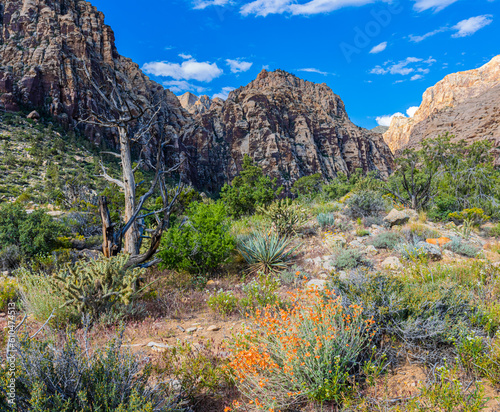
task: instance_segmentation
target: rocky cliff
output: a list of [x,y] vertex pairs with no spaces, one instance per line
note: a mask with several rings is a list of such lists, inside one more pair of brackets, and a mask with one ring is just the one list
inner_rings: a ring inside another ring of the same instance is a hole
[[50,114],[61,123],[69,127],[78,125],[89,138],[99,142],[103,135],[113,141],[113,131],[103,130],[77,122],[89,115],[91,111],[102,113],[109,109],[95,91],[83,69],[86,67],[91,77],[102,90],[106,91],[110,86],[106,79],[110,75],[116,75],[124,92],[135,98],[150,102],[154,95],[160,95],[167,103],[161,117],[179,130],[183,122],[183,112],[175,95],[158,84],[149,80],[134,62],[118,54],[114,41],[114,33],[104,22],[104,15],[88,2],[76,0],[0,0],[0,106],[13,111],[23,106],[32,107]]
[[176,146],[170,151],[174,159],[183,159],[182,172],[186,180],[201,189],[215,191],[239,172],[244,154],[249,154],[268,173],[287,186],[301,176],[321,172],[325,178],[333,178],[338,171],[349,172],[361,167],[365,171],[378,170],[383,177],[391,173],[392,155],[380,134],[361,129],[350,122],[342,102],[326,85],[307,82],[283,71],[270,73],[263,71],[253,82],[230,93],[227,101],[187,93],[179,98],[144,75],[136,64],[116,51],[113,31],[104,22],[104,15],[88,2],[79,0],[0,0],[0,106],[15,111],[23,107],[34,108],[49,115],[68,128],[77,127],[89,138],[98,143],[103,139],[113,144],[116,139],[112,131],[79,122],[91,113],[106,113],[109,109],[92,84],[86,71],[101,90],[108,94],[110,85],[107,79],[111,76],[117,78],[124,95],[147,103],[161,97],[166,103],[159,117],[158,127],[166,127],[176,138]]
[[342,101],[326,84],[317,84],[303,80],[283,71],[268,72],[264,70],[248,85],[232,91],[225,102],[215,98],[208,110],[198,113],[183,131],[182,140],[190,165],[188,172],[192,181],[202,182],[205,187],[215,189],[239,172],[244,154],[249,154],[270,176],[278,178],[280,183],[289,186],[300,177],[319,172],[326,178],[334,178],[338,172],[350,173],[359,167],[365,171],[377,170],[385,178],[391,173],[393,158],[381,135],[355,126],[349,119]]
[[455,135],[457,139],[464,139],[472,142],[479,139],[487,139],[492,141],[496,147],[500,146],[500,56],[496,56],[488,63],[478,69],[451,74],[431,88],[427,89],[423,96],[422,103],[413,118],[407,118],[397,117],[393,118],[390,128],[384,135],[385,140],[393,152],[408,147],[415,146],[424,139],[437,136],[442,133],[449,132]]

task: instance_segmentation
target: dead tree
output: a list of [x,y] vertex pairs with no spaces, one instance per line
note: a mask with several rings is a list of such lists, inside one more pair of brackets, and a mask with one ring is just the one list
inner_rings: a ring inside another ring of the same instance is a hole
[[[153,97],[153,104],[142,100],[120,87],[119,83],[115,76],[107,75],[106,80],[109,86],[109,92],[105,93],[95,82],[85,65],[84,71],[94,90],[107,105],[107,113],[103,114],[94,112],[82,122],[104,128],[115,130],[118,135],[119,153],[111,152],[102,152],[119,158],[122,172],[120,180],[109,175],[102,161],[100,163],[102,174],[98,175],[118,187],[124,194],[125,206],[122,224],[112,223],[106,197],[102,196],[98,199],[102,225],[103,244],[101,249],[106,257],[114,256],[123,250],[131,256],[127,266],[137,266],[149,261],[155,254],[159,246],[162,234],[168,228],[171,211],[182,189],[181,183],[174,189],[169,190],[166,183],[166,176],[179,168],[180,164],[175,165],[167,170],[164,153],[169,143],[168,133],[162,125],[158,126],[158,115],[166,111],[164,99]],[[139,184],[135,180],[134,172],[145,163],[156,172],[147,192],[138,199],[136,190]],[[145,202],[156,192],[160,192],[162,199],[162,209],[154,211],[145,210]],[[156,140],[156,160],[154,165],[150,160],[143,159],[146,149],[150,149]],[[144,219],[148,216],[155,216],[157,225],[155,229],[146,229]],[[133,145],[140,147],[138,164],[133,167],[132,150]],[[151,240],[147,251],[140,254],[142,242],[146,238]]]

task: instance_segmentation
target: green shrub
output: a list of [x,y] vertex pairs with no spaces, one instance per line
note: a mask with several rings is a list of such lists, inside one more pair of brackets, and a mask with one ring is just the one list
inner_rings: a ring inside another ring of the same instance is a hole
[[282,199],[272,203],[266,207],[258,207],[257,210],[265,216],[271,223],[273,227],[281,237],[295,234],[298,228],[307,222],[307,211],[299,205],[292,202],[291,199]]
[[447,194],[440,194],[434,198],[434,205],[430,209],[428,213],[429,218],[434,221],[444,221],[449,219],[449,214],[454,212],[457,210],[458,204],[457,200],[454,196]]
[[325,229],[325,228],[333,226],[335,223],[335,218],[333,214],[332,213],[324,214],[326,213],[321,213],[317,215],[317,221],[321,229]]
[[251,158],[245,154],[243,161],[242,170],[238,176],[232,181],[231,185],[225,184],[221,191],[221,199],[226,204],[231,215],[238,217],[246,214],[250,214],[254,213],[257,206],[264,206],[270,204],[282,192],[283,188],[277,187],[276,180],[264,175],[262,169],[254,164]]
[[428,239],[438,238],[441,236],[439,232],[425,225],[417,223],[413,223],[401,230],[401,235],[405,238],[407,242],[413,243],[415,244],[422,241],[426,241]]
[[218,202],[213,204],[193,203],[188,210],[188,222],[183,225],[179,224],[167,231],[162,240],[158,256],[161,260],[160,267],[177,270],[186,270],[193,273],[207,274],[212,272],[228,261],[231,252],[234,248],[234,239],[230,232],[230,226],[224,204]]
[[400,235],[394,232],[384,232],[375,236],[370,240],[370,244],[371,244],[378,249],[394,249],[402,240]]
[[271,305],[276,305],[280,303],[280,300],[276,292],[277,292],[280,286],[280,280],[272,274],[267,274],[259,273],[256,279],[247,284],[243,288],[243,292],[245,297],[241,299],[240,304],[241,308],[245,311],[251,309],[253,310]]
[[365,175],[362,169],[360,167],[348,177],[343,172],[338,172],[336,179],[328,182],[327,184],[322,187],[325,197],[332,200],[336,200],[341,198],[352,191],[369,191],[376,190],[380,187],[381,183],[375,172],[369,172]]
[[9,302],[15,302],[17,299],[19,286],[17,282],[14,278],[10,278],[0,277],[0,311],[6,311]]
[[236,310],[239,302],[238,298],[234,296],[233,292],[220,289],[216,293],[212,295],[208,298],[207,303],[211,310],[223,316],[227,316],[233,314]]
[[312,277],[301,269],[294,265],[290,268],[285,270],[278,273],[279,279],[282,285],[287,286],[293,286],[297,287],[302,284],[304,280],[310,280]]
[[342,204],[338,202],[328,202],[317,200],[313,203],[308,202],[307,205],[310,209],[311,214],[314,216],[321,214],[331,214],[334,212],[340,212],[343,208]]
[[285,269],[289,266],[290,261],[293,257],[295,252],[300,246],[292,247],[291,244],[292,240],[286,237],[281,237],[274,233],[255,233],[244,240],[239,242],[238,250],[249,265],[252,273],[262,272],[266,273],[275,273]]
[[316,196],[320,191],[322,179],[322,175],[319,173],[311,175],[302,177],[295,181],[291,189],[292,193],[298,196],[303,196],[311,198]]
[[[62,339],[58,339],[54,333],[52,339],[32,340],[26,336],[18,337],[16,361],[16,405],[18,409],[6,409],[13,410],[55,412],[92,412],[96,411],[109,412],[115,411],[128,412],[178,411],[173,396],[169,394],[167,386],[161,383],[151,386],[151,368],[144,364],[139,355],[134,355],[121,349],[122,342],[121,337],[114,339],[102,349],[93,349],[86,338],[82,344],[73,334],[67,333]],[[7,381],[8,366],[1,364],[0,377],[3,386]]]
[[230,367],[235,377],[235,383],[243,396],[254,403],[261,410],[297,410],[297,406],[312,400],[320,404],[333,401],[339,405],[352,390],[353,382],[361,378],[363,366],[366,360],[365,351],[369,345],[372,322],[363,318],[363,309],[357,305],[343,306],[341,298],[326,290],[323,296],[317,295],[314,289],[297,292],[294,304],[283,309],[277,305],[268,307],[266,311],[257,311],[253,317],[253,328],[248,328],[235,337],[230,347],[232,353]]
[[386,210],[386,205],[385,200],[379,192],[371,191],[354,193],[347,201],[346,214],[352,218],[364,218],[370,216],[378,215]]
[[18,277],[21,289],[21,299],[23,307],[28,313],[32,314],[37,321],[44,322],[52,315],[50,324],[58,328],[63,327],[69,323],[75,323],[79,322],[81,318],[81,314],[77,312],[76,308],[71,306],[64,306],[65,302],[64,296],[59,292],[59,288],[54,289],[53,284],[49,281],[47,276],[40,274],[33,274],[23,269],[16,271],[16,276]]
[[473,382],[469,385],[465,387],[460,380],[460,373],[457,367],[451,368],[446,365],[441,367],[436,368],[436,381],[422,389],[421,393],[415,399],[411,399],[405,407],[405,411],[410,412],[421,412],[425,411],[446,412],[479,412],[485,410],[485,406],[488,400],[485,396],[484,385],[480,382]]
[[471,258],[475,257],[479,254],[481,250],[473,245],[464,241],[458,237],[453,237],[451,242],[445,245],[445,248],[452,251],[457,254]]
[[371,264],[363,255],[359,250],[355,249],[340,249],[337,253],[334,259],[334,263],[335,267],[339,270],[354,269],[360,266],[370,266]]
[[322,190],[326,198],[332,200],[336,200],[341,198],[351,191],[354,185],[350,183],[348,178],[343,172],[338,172],[336,179],[328,182],[328,184],[323,185]]
[[490,236],[497,238],[500,238],[500,223],[498,223],[491,229],[490,234]]
[[363,237],[370,236],[370,232],[367,230],[363,228],[359,228],[357,229],[356,230],[356,236],[359,237]]
[[47,253],[57,248],[58,246],[57,238],[63,235],[65,230],[63,226],[42,210],[36,210],[29,214],[20,205],[7,203],[0,206],[0,243],[3,247],[11,245],[18,246],[22,253],[30,257],[34,256],[41,253]]
[[[402,341],[413,344],[418,343],[424,347],[434,347],[438,343],[450,345],[471,326],[471,318],[478,310],[472,305],[473,296],[470,292],[447,279],[436,278],[423,281],[421,277],[415,280],[408,276],[396,277],[384,274],[362,274],[345,280],[334,278],[332,287],[336,288],[343,297],[364,307],[366,315],[373,318],[381,335],[387,334],[396,337]],[[415,276],[425,271],[426,265],[416,265],[409,270],[415,272]]]
[[400,242],[395,248],[401,255],[405,260],[409,260],[414,262],[421,261],[425,261],[427,257],[427,253],[425,249],[422,248],[411,242]]
[[90,316],[93,321],[118,304],[128,305],[132,299],[138,295],[138,285],[140,281],[140,276],[144,273],[144,269],[130,269],[125,267],[129,259],[129,255],[120,255],[109,258],[102,257],[98,260],[78,261],[73,265],[69,264],[48,280],[54,291],[58,291],[64,299],[63,307],[67,306],[75,308],[77,312]]
[[[192,404],[196,404],[206,402],[207,397],[218,398],[223,396],[223,390],[231,386],[231,379],[227,370],[228,359],[219,348],[215,347],[209,341],[203,344],[198,344],[194,345],[189,342],[178,343],[173,347],[167,350],[162,357],[162,366],[156,368],[159,375],[171,379],[175,379],[177,383],[182,389],[182,395],[190,400]],[[191,407],[187,411],[192,411]]]
[[8,245],[1,249],[0,250],[0,265],[3,271],[7,271],[16,268],[20,264],[21,260],[21,253],[20,248],[16,245]]

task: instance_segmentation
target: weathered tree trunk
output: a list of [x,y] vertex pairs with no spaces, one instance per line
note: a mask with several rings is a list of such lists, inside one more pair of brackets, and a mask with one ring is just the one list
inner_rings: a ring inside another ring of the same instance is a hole
[[[132,218],[136,208],[136,187],[133,169],[130,142],[127,131],[125,126],[119,127],[120,151],[122,166],[122,180],[124,184],[125,207],[124,216],[125,222],[129,222]],[[132,224],[124,235],[124,250],[132,256],[139,254],[140,234],[137,222],[134,220]]]
[[99,196],[98,201],[102,224],[102,228],[103,240],[102,248],[104,256],[109,258],[118,254],[120,250],[120,246],[117,241],[115,232],[114,231],[114,225],[111,220],[110,213],[108,207],[107,198],[104,196]]

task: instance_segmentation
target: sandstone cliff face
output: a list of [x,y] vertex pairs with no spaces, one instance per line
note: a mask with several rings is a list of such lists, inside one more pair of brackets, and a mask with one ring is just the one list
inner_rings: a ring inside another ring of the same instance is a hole
[[[104,24],[104,15],[88,2],[76,0],[0,0],[0,105],[9,110],[18,110],[21,105],[39,108],[49,113],[60,122],[69,126],[76,125],[80,119],[86,118],[91,111],[102,113],[108,109],[91,85],[83,69],[85,65],[100,88],[105,91],[110,87],[105,76],[115,72],[124,90],[135,98],[150,102],[154,94],[161,95],[166,100],[168,109],[161,116],[178,129],[183,121],[183,112],[175,95],[158,84],[149,80],[134,62],[118,54],[114,42],[114,34],[110,27]],[[96,127],[80,124],[86,135],[98,142],[103,134],[112,140],[112,131],[100,130]]]
[[383,177],[391,173],[392,155],[380,134],[361,129],[350,122],[342,102],[327,86],[310,83],[282,71],[271,73],[263,72],[250,84],[232,92],[226,102],[220,99],[186,94],[179,98],[144,75],[137,64],[117,53],[113,31],[104,22],[104,15],[89,3],[81,0],[0,0],[0,105],[11,111],[25,106],[47,112],[67,128],[78,127],[97,144],[103,139],[112,144],[117,140],[113,131],[79,122],[91,113],[106,114],[110,109],[95,90],[83,68],[87,69],[95,83],[105,94],[109,94],[108,76],[117,76],[124,95],[148,103],[160,98],[167,102],[158,117],[157,127],[167,128],[175,143],[170,152],[172,160],[183,160],[181,172],[186,181],[203,190],[216,191],[239,172],[244,154],[249,154],[269,174],[288,186],[301,176],[321,172],[325,178],[333,178],[338,171],[349,172],[361,167],[365,171],[378,170]]
[[189,92],[187,92],[182,95],[178,97],[181,106],[191,114],[200,114],[206,112],[210,107],[213,101],[207,95],[203,95],[199,97]]
[[381,135],[355,126],[348,118],[343,102],[328,86],[305,81],[283,71],[270,72],[262,71],[257,78],[248,85],[231,92],[225,103],[218,98],[212,102],[209,110],[196,115],[191,123],[186,125],[183,131],[182,140],[189,162],[189,174],[192,181],[204,182],[205,187],[215,189],[239,172],[244,154],[249,154],[268,175],[278,178],[279,182],[288,187],[300,177],[319,172],[326,178],[334,178],[338,172],[351,172],[360,167],[365,171],[378,170],[383,178],[391,174],[393,158]]
[[424,139],[431,137],[435,137],[448,131],[456,136],[456,139],[465,139],[471,142],[481,139],[490,139],[498,148],[500,141],[500,56],[496,56],[487,64],[477,69],[448,75],[441,81],[424,93],[422,103],[412,119],[404,118],[393,118],[390,129],[384,134],[384,138],[393,152],[416,145]]

